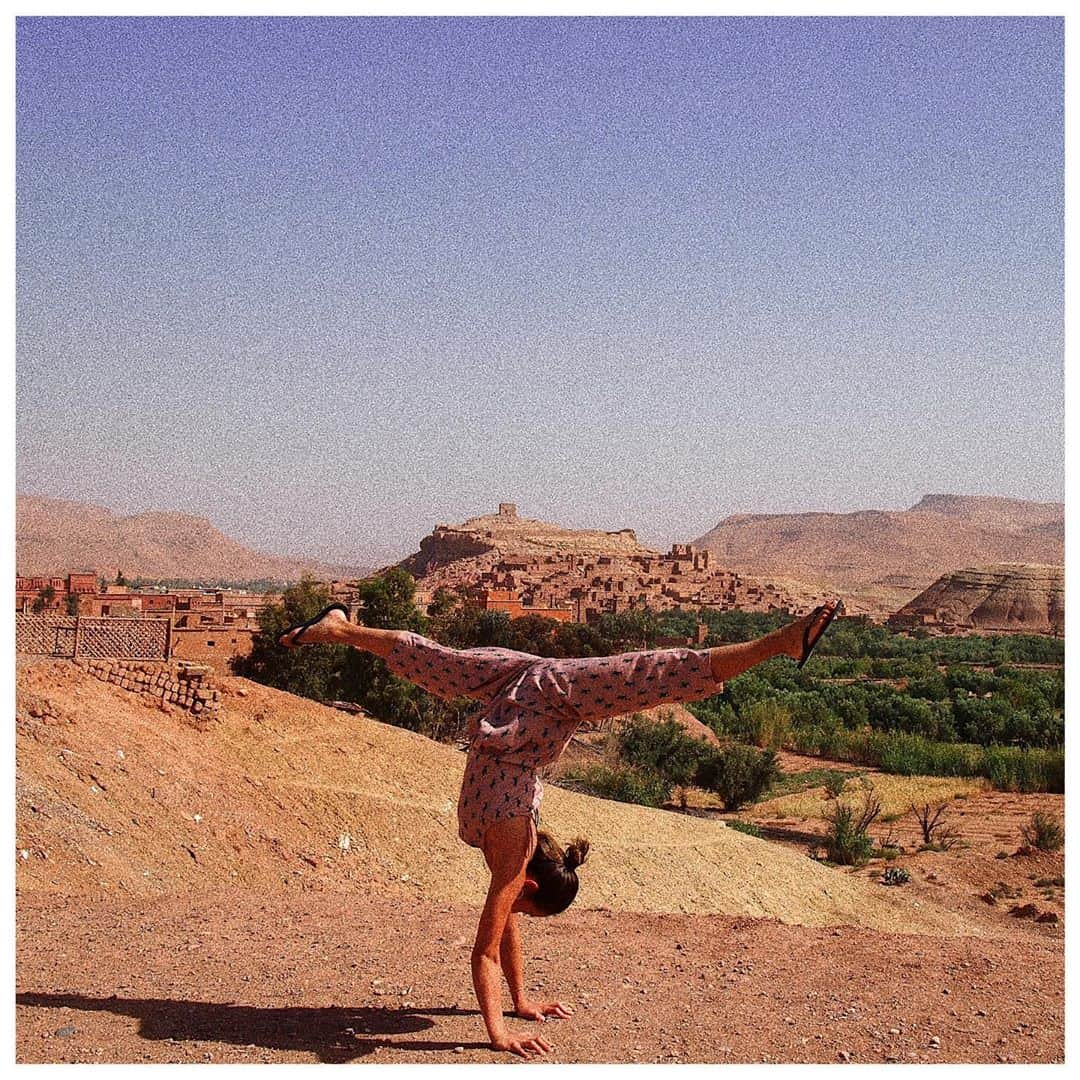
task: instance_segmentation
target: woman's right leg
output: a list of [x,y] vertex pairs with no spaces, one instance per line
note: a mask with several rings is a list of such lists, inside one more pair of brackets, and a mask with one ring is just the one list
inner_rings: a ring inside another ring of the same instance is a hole
[[805,635],[808,629],[813,637],[825,623],[832,605],[828,606],[752,641],[702,650],[679,648],[648,650],[597,657],[548,661],[547,668],[555,682],[553,692],[568,703],[579,721],[597,721],[607,717],[640,711],[660,705],[697,701],[722,691],[724,682],[773,657],[785,655],[797,660],[802,655]]
[[[382,658],[391,672],[442,698],[468,697],[487,702],[515,675],[537,659],[534,655],[499,648],[453,649],[411,631],[372,628],[350,622],[342,611],[334,609],[317,623],[304,630],[301,644],[329,644],[346,645],[372,653]],[[289,648],[291,642],[283,636],[279,642]]]
[[[302,644],[332,644],[349,645],[385,658],[404,631],[377,629],[352,623],[341,610],[335,609],[330,611],[317,623],[304,630]],[[278,642],[285,647],[292,647],[292,635],[282,635]]]

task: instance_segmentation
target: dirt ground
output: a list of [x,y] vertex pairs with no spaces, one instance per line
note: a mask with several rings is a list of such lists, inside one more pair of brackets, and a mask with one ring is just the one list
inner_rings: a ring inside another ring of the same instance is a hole
[[[468,960],[484,878],[478,854],[455,841],[451,811],[462,755],[425,739],[234,679],[226,680],[221,721],[206,731],[62,664],[20,664],[17,687],[17,827],[16,1056],[18,1062],[486,1062],[503,1059],[489,1051],[470,983]],[[899,889],[881,886],[879,863],[854,873],[815,864],[796,838],[755,839],[713,820],[604,802],[549,787],[544,812],[558,836],[584,830],[594,841],[578,904],[558,918],[525,922],[526,981],[535,995],[574,1002],[576,1016],[544,1026],[559,1062],[1054,1062],[1063,1056],[1063,856],[1019,854],[1019,825],[1036,805],[1060,811],[1061,797],[979,793],[956,803],[967,846],[947,852],[909,852],[899,859],[913,880]],[[807,831],[807,822],[771,817],[765,803],[755,813],[764,825]]]
[[[474,908],[359,892],[351,895],[312,893],[271,898],[237,894],[88,904],[81,899],[36,898],[20,902],[17,1057],[20,1062],[491,1062],[470,984],[468,961],[475,921]],[[809,928],[721,916],[644,916],[581,909],[560,918],[528,923],[525,940],[528,985],[540,996],[574,1002],[575,1017],[543,1026],[561,1062],[911,1062],[1062,1061],[1063,997],[1060,942],[1052,938],[1005,940],[888,935],[852,928]]]

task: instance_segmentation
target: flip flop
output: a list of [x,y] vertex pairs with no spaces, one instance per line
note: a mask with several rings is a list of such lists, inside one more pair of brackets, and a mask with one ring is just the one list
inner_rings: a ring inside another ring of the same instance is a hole
[[[802,657],[796,666],[800,670],[807,662],[819,642],[833,621],[844,609],[843,602],[838,600],[834,608],[811,642],[809,634],[814,624],[812,620],[804,632],[804,649]],[[813,613],[816,618],[826,609],[823,605],[816,608]]]
[[303,633],[323,619],[330,611],[339,610],[344,613],[347,620],[349,616],[349,611],[343,604],[335,603],[324,608],[315,616],[306,622],[289,627],[279,635],[279,640],[291,633],[296,632],[290,644],[281,647],[293,648],[300,644]]

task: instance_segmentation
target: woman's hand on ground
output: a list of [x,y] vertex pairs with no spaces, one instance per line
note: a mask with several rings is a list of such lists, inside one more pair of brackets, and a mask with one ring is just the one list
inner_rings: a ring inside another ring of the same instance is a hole
[[544,1055],[552,1051],[552,1046],[540,1036],[524,1032],[520,1033],[508,1033],[491,1041],[492,1049],[516,1054],[525,1058]]
[[523,1019],[545,1021],[549,1017],[564,1019],[570,1018],[574,1012],[573,1007],[566,1003],[558,1001],[543,1003],[535,1003],[527,1001],[522,1001],[515,1006],[515,1015]]

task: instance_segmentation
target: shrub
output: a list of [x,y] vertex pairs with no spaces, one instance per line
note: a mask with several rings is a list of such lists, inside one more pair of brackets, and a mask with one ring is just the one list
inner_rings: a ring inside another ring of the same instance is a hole
[[726,822],[728,827],[745,834],[760,838],[764,835],[762,830],[757,824],[736,819],[731,819]]
[[748,708],[755,702],[770,698],[774,692],[774,687],[761,673],[762,664],[758,668],[744,673],[728,681],[725,685],[724,698],[735,710],[742,717]]
[[741,744],[734,744],[722,750],[713,750],[700,762],[695,781],[699,786],[715,793],[722,799],[725,810],[735,810],[759,797],[779,775],[775,754],[772,750],[763,751]]
[[848,778],[845,774],[839,771],[831,771],[827,776],[824,786],[829,797],[835,799],[841,794]]
[[790,739],[792,715],[789,709],[774,700],[766,699],[752,702],[745,711],[745,728],[751,741],[758,747],[770,749],[779,749]]
[[721,738],[734,737],[739,737],[743,727],[731,705],[717,696],[702,702],[689,703],[688,710],[709,727]]
[[1064,845],[1064,829],[1060,820],[1039,810],[1032,817],[1029,823],[1021,827],[1021,833],[1024,840],[1028,845],[1042,851],[1056,851]]
[[1026,750],[1014,747],[992,746],[986,748],[984,754],[984,774],[990,779],[995,788],[1008,791],[1029,792],[1047,791],[1060,793],[1064,791],[1064,751],[1030,749]]
[[793,730],[790,746],[799,753],[878,767],[883,771],[903,775],[987,777],[998,790],[1064,793],[1064,749],[1048,749],[941,742],[897,731],[850,730],[812,726]]
[[922,833],[924,849],[943,851],[951,850],[960,840],[960,835],[952,826],[945,822],[948,806],[947,802],[934,805],[925,802],[922,807],[910,806],[918,821]]
[[670,719],[659,723],[636,714],[620,730],[616,739],[616,745],[620,756],[628,765],[662,777],[672,785],[684,786],[692,782],[700,764],[714,749],[702,739],[692,737],[675,721]]
[[843,865],[859,866],[865,864],[873,853],[874,845],[870,836],[858,827],[858,817],[854,808],[843,804],[837,803],[826,818],[829,826],[824,843],[826,855],[829,861]]
[[910,881],[910,874],[905,869],[898,867],[889,867],[884,872],[882,876],[882,884],[889,886],[896,886],[904,884]]
[[904,849],[895,836],[891,828],[880,840],[875,854],[880,857],[890,861],[895,859],[902,854]]
[[870,825],[881,812],[881,804],[873,792],[872,784],[864,783],[862,804],[858,807],[842,803],[838,801],[825,816],[828,827],[824,841],[826,856],[829,861],[843,865],[863,866],[873,853],[874,844],[867,831]]
[[561,781],[565,786],[600,798],[652,807],[660,807],[670,796],[672,785],[658,774],[635,768],[597,764],[565,773]]

